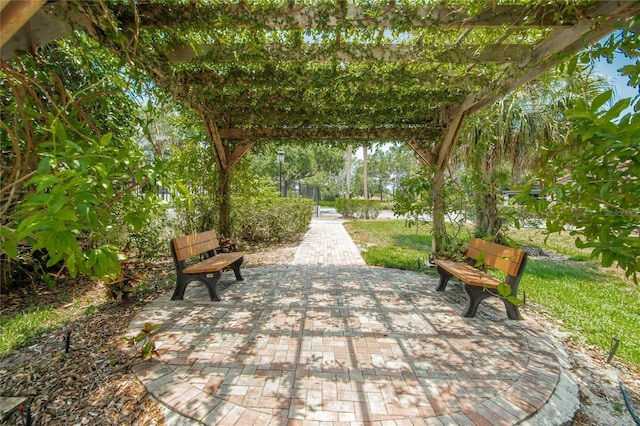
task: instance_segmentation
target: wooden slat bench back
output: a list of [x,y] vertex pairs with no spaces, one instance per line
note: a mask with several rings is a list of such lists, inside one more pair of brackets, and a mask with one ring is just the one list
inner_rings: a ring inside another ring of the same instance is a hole
[[468,244],[468,248],[465,254],[466,257],[477,260],[484,254],[484,264],[507,273],[508,275],[515,276],[517,275],[524,256],[524,251],[514,248],[493,243],[477,238],[472,238]]
[[201,233],[184,236],[175,238],[172,240],[178,261],[182,261],[209,251],[218,249],[219,247],[218,239],[215,231],[212,230]]

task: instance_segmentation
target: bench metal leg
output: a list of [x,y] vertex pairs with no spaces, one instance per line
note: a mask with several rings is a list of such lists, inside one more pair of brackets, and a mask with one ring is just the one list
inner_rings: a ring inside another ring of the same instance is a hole
[[[464,317],[474,317],[481,302],[485,299],[492,296],[500,297],[490,290],[483,287],[475,286],[464,284],[464,289],[469,298],[469,302],[467,308],[463,314]],[[518,307],[503,298],[502,298],[508,318],[514,320],[522,320],[522,316],[520,315]]]
[[188,284],[193,281],[200,281],[205,285],[208,291],[211,301],[220,301],[221,299],[217,291],[217,284],[221,276],[221,272],[217,271],[206,275],[178,276],[176,283],[176,288],[172,297],[171,300],[182,300]]
[[[217,291],[217,284],[222,275],[221,270],[210,274],[207,274],[203,280],[207,288],[211,301],[220,301],[221,299]],[[207,275],[212,275],[211,278]]]
[[519,311],[519,307],[515,305],[505,299],[503,299],[503,303],[504,303],[508,318],[514,320],[521,320],[523,319]]
[[482,301],[487,298],[492,296],[492,294],[489,290],[485,291],[485,287],[473,286],[469,285],[465,283],[464,288],[465,293],[469,296],[469,302],[467,308],[463,314],[463,317],[474,317],[479,306]]
[[183,300],[187,284],[191,281],[187,277],[178,273],[176,280],[176,286],[173,294],[170,300]]
[[438,268],[436,268],[438,272],[440,277],[438,286],[436,287],[436,291],[443,291],[445,290],[449,280],[452,276],[452,274],[451,274],[444,269],[439,266],[436,267]]
[[244,281],[244,279],[241,275],[240,271],[240,267],[243,262],[244,258],[242,257],[237,260],[231,264],[231,266],[234,272],[237,281]]

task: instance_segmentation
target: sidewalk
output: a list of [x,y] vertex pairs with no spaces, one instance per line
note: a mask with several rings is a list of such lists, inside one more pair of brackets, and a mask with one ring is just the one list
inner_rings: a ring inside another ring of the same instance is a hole
[[245,425],[395,424],[464,425],[560,424],[568,419],[559,416],[558,399],[553,396],[562,377],[560,364],[552,343],[533,321],[508,321],[499,301],[484,302],[476,318],[462,318],[465,295],[457,284],[450,285],[446,293],[435,292],[436,278],[419,273],[367,267],[339,219],[314,219],[291,264],[243,269],[245,281],[236,283],[231,273],[221,279],[229,284],[220,302],[209,302],[204,286],[190,285],[183,301],[171,301],[167,294],[148,305],[129,326],[132,333],[146,322],[164,324],[155,342],[161,358],[137,365],[134,371],[151,395],[171,410],[170,424],[190,424],[189,418],[206,424]]

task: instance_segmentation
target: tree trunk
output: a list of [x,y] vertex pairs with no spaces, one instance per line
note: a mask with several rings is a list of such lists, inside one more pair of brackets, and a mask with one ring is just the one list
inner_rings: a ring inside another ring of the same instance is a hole
[[446,234],[445,221],[445,201],[444,194],[445,168],[436,168],[433,179],[433,185],[431,191],[431,195],[433,202],[433,215],[432,219],[433,227],[432,252],[436,253],[442,251],[442,246],[443,238]]
[[230,204],[230,188],[229,181],[230,171],[226,168],[219,168],[219,179],[217,191],[217,195],[219,204],[219,224],[218,235],[223,235],[226,237],[231,237]]
[[351,144],[349,144],[347,149],[346,166],[346,191],[345,198],[350,200],[351,190],[351,182],[352,164],[353,148]]
[[486,188],[486,190],[476,196],[476,209],[477,217],[474,235],[479,238],[490,237],[496,242],[501,242],[502,237],[500,234],[500,230],[502,225],[502,221],[499,216],[497,194],[494,186],[490,184]]
[[368,193],[368,187],[367,180],[368,182],[367,161],[367,154],[368,148],[367,144],[364,144],[362,150],[363,148],[363,186],[364,198],[367,199],[369,198]]

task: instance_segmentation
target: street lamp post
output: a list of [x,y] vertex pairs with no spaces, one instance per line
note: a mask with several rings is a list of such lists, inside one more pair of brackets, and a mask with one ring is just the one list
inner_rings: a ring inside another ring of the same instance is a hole
[[279,165],[279,188],[281,196],[283,195],[282,178],[282,167],[284,160],[285,154],[283,150],[279,150],[277,153],[277,158]]

